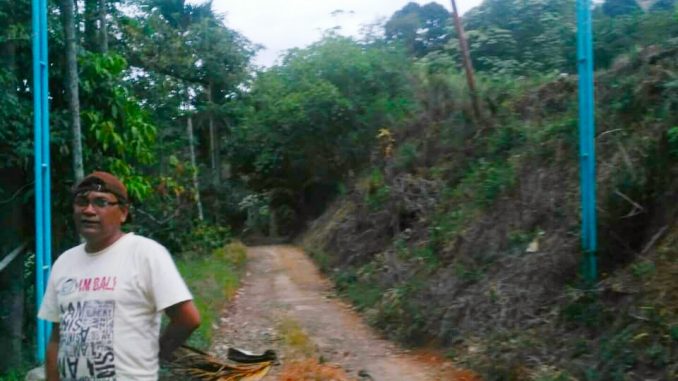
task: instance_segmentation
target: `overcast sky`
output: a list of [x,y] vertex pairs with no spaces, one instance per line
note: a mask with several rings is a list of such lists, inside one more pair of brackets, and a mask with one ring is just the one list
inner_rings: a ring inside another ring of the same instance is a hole
[[[213,6],[218,13],[225,14],[227,26],[240,32],[250,40],[265,47],[255,58],[255,65],[271,66],[278,56],[287,49],[306,46],[320,38],[323,31],[337,26],[341,27],[342,34],[358,36],[362,25],[370,24],[381,19],[386,19],[410,1],[425,4],[432,1],[410,0],[213,0]],[[480,4],[482,0],[457,0],[457,6],[462,14],[471,8]],[[436,1],[449,10],[451,6],[450,1]],[[193,0],[192,3],[200,3],[200,0]]]

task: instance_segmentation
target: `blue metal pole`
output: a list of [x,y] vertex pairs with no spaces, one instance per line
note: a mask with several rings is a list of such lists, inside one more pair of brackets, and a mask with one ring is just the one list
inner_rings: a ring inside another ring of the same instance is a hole
[[582,208],[582,244],[584,252],[583,270],[585,279],[590,282],[594,282],[597,277],[597,265],[596,261],[597,241],[596,198],[595,139],[594,79],[593,61],[592,23],[591,18],[591,0],[577,0],[577,42],[579,85],[579,120],[580,154],[581,198]]
[[[41,304],[51,263],[51,224],[50,202],[49,133],[48,86],[47,26],[47,0],[32,0],[32,36],[33,68],[34,122],[34,153],[35,191],[36,245],[35,249],[36,261],[36,304],[38,309]],[[47,337],[51,328],[46,321],[37,318],[37,328],[36,357],[39,362],[44,362]]]
[[[43,212],[44,217],[43,222],[44,230],[43,234],[44,244],[44,249],[43,253],[44,257],[42,270],[43,274],[43,280],[47,281],[51,268],[52,251],[51,206],[51,181],[50,138],[49,115],[49,86],[48,75],[49,67],[48,44],[48,23],[47,18],[48,0],[41,0],[41,66],[42,70],[41,75],[41,83],[43,88],[41,101],[42,109],[42,129],[43,137],[42,142],[43,158],[43,190],[44,188],[43,201],[44,205]],[[51,324],[45,321],[43,324],[44,336],[46,340],[49,338],[51,330]]]

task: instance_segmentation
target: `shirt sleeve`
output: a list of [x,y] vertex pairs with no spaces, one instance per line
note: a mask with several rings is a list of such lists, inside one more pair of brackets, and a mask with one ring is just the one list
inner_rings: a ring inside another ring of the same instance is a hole
[[54,280],[54,276],[50,275],[45,293],[43,297],[41,305],[39,310],[38,317],[45,320],[57,323],[60,321],[60,315],[58,306],[58,302],[55,288]]
[[148,282],[149,292],[155,303],[156,311],[161,311],[171,306],[180,302],[193,299],[170,254],[162,245],[156,243],[151,247],[147,256],[149,265],[147,270],[148,272]]

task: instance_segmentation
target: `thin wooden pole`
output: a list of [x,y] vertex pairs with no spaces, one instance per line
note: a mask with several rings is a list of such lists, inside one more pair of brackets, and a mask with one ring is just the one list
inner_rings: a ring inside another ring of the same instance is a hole
[[473,68],[468,47],[467,41],[465,37],[463,26],[457,8],[455,0],[451,0],[451,2],[453,13],[453,18],[459,41],[460,46],[462,53],[463,63],[466,75],[469,90],[471,98],[474,115],[477,121],[481,121],[480,107],[477,94]]

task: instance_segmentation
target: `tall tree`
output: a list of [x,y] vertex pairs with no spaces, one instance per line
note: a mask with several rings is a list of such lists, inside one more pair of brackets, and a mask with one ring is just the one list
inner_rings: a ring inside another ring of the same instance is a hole
[[72,166],[75,182],[84,177],[81,123],[80,116],[79,83],[77,57],[77,44],[74,11],[74,0],[61,0],[60,2],[65,39],[66,73],[66,82],[65,86],[68,99],[69,109],[71,117],[71,136]]
[[248,185],[255,193],[270,197],[270,209],[280,209],[276,226],[289,228],[297,219],[314,215],[334,194],[338,185],[351,170],[356,170],[367,162],[379,128],[388,128],[409,112],[410,92],[407,71],[410,63],[401,52],[389,46],[382,49],[361,44],[351,39],[329,34],[321,41],[305,49],[292,50],[284,59],[283,63],[260,74],[251,85],[244,121],[233,128],[229,141],[229,159],[235,174],[248,178]]
[[414,2],[410,2],[391,16],[384,26],[384,32],[387,40],[401,42],[411,54],[418,57],[423,56],[428,53],[442,48],[450,37],[448,28],[450,15],[444,7],[437,3],[433,2],[426,4],[422,6]]
[[658,0],[650,6],[650,11],[654,12],[655,11],[668,11],[675,10],[676,8],[677,0]]
[[84,28],[82,46],[89,51],[96,51],[98,44],[98,26],[97,28],[99,0],[84,0],[84,10],[83,14]]
[[[575,58],[576,53],[575,34],[576,30],[575,19],[575,0],[485,0],[481,5],[468,11],[464,16],[464,28],[467,34],[475,70],[501,75],[558,72],[572,72],[576,66],[571,64]],[[452,42],[448,47],[454,55],[462,53],[458,44]]]
[[108,52],[108,40],[107,15],[107,11],[106,0],[98,0],[98,14],[99,28],[98,32],[99,40],[99,51],[103,53]]
[[638,13],[642,13],[642,8],[638,4],[637,0],[605,0],[602,6],[603,11],[606,15],[611,16],[618,16]]

